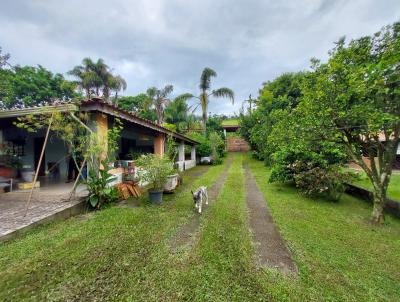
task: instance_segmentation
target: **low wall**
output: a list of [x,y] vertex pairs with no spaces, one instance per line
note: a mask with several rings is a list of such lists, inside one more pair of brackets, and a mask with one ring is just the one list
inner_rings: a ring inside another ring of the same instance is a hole
[[227,137],[226,141],[227,147],[227,151],[230,152],[241,152],[250,151],[250,149],[251,149],[249,145],[243,138],[239,137]]
[[[347,186],[346,193],[350,194],[350,195],[358,197],[370,203],[374,202],[373,201],[373,196],[372,192],[368,191],[368,190],[352,184],[347,184]],[[400,202],[387,198],[386,200],[385,207],[385,211],[394,215],[395,216],[400,218]]]
[[196,160],[186,160],[184,161],[177,161],[176,163],[178,166],[179,171],[184,171],[192,168],[196,166]]

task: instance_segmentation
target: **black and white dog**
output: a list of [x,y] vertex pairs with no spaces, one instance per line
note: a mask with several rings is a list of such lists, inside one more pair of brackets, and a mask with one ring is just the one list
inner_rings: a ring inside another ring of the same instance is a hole
[[205,204],[208,205],[208,197],[207,188],[204,186],[200,186],[195,192],[191,191],[195,205],[196,208],[201,215],[202,210],[202,206],[203,200],[205,200]]

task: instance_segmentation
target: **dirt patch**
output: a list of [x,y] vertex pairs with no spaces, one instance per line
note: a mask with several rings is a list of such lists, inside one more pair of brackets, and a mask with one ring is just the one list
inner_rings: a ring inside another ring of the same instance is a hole
[[[188,245],[192,242],[198,229],[200,225],[200,219],[201,215],[195,213],[190,219],[189,221],[180,227],[175,235],[171,238],[170,245],[171,249],[174,253],[178,251],[179,248],[183,246]],[[232,159],[228,158],[224,169],[216,181],[208,190],[209,201],[209,205],[213,203],[217,198],[226,179],[228,171],[232,161]],[[203,205],[203,215],[207,210],[207,206]]]
[[253,241],[256,251],[258,265],[262,267],[270,267],[275,268],[284,273],[297,274],[297,268],[291,257],[290,251],[289,251],[274,222],[269,210],[265,199],[261,191],[260,191],[254,178],[247,166],[245,166],[246,188],[246,197],[247,205],[249,209],[250,227],[253,237]]

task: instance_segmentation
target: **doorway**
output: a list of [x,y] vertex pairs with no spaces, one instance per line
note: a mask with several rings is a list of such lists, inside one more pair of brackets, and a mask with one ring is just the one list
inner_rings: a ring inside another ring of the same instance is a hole
[[[37,137],[39,138],[34,138],[34,160],[35,172],[38,166],[41,152],[44,144],[45,138],[43,137]],[[45,152],[43,155],[43,158],[38,172],[38,176],[45,176]]]

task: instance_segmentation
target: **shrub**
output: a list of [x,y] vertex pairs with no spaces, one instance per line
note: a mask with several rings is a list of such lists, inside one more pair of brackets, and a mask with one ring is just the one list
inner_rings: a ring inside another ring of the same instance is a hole
[[88,173],[88,177],[85,182],[87,189],[89,193],[87,199],[88,205],[89,203],[92,208],[99,209],[105,204],[117,201],[119,199],[119,195],[116,189],[110,186],[110,183],[115,180],[115,176],[111,175],[108,168],[107,161],[103,161],[102,164],[105,168],[97,171],[90,169]]
[[174,170],[173,167],[173,163],[166,157],[161,157],[160,155],[154,154],[148,153],[150,154],[143,155],[138,158],[136,162],[136,165],[144,169],[138,171],[138,175],[141,181],[148,182],[151,186],[153,190],[158,191],[162,191],[167,180],[168,176],[172,174]]
[[209,134],[209,140],[211,147],[211,152],[214,164],[219,164],[223,163],[221,157],[225,156],[224,155],[225,146],[224,141],[218,133],[214,132],[213,132]]
[[345,183],[350,181],[351,177],[351,173],[343,172],[339,166],[330,166],[326,168],[314,167],[307,169],[307,167],[300,167],[303,165],[308,165],[299,163],[298,166],[300,168],[300,172],[294,174],[294,180],[296,185],[303,193],[307,195],[326,194],[330,199],[334,201],[338,201],[344,192],[346,188]]
[[190,132],[186,135],[190,138],[200,143],[196,147],[196,152],[200,157],[210,156],[212,152],[212,150],[210,142],[203,134],[196,132]]

